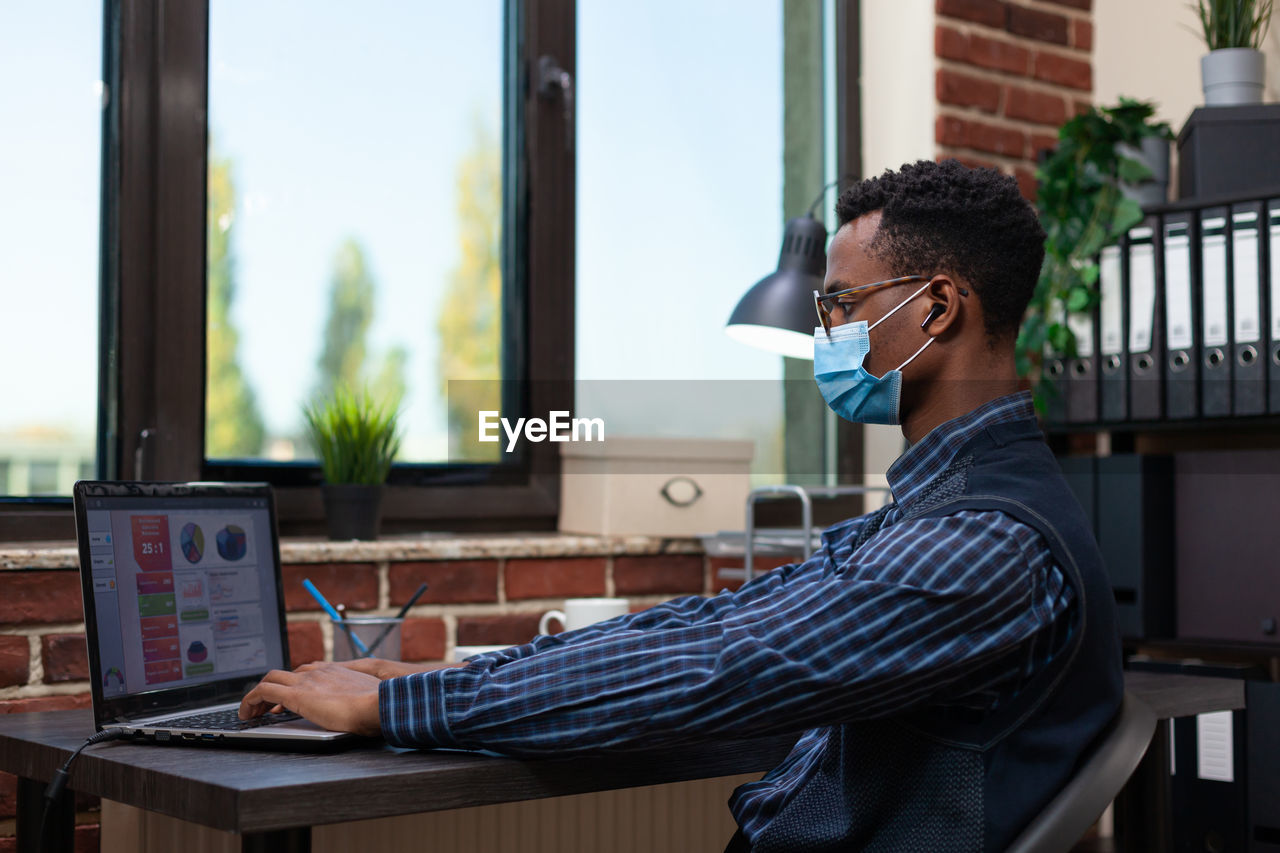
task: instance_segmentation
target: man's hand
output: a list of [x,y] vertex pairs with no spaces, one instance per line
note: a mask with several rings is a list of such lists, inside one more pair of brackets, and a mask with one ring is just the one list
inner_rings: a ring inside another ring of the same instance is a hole
[[411,674],[465,665],[459,663],[416,664],[373,658],[363,658],[330,664],[321,662],[304,664],[295,671],[302,672],[317,667],[335,665],[376,677],[380,680],[399,677]]
[[352,732],[359,735],[376,736],[381,734],[378,694],[379,677],[337,664],[317,663],[305,665],[294,672],[273,670],[243,698],[239,711],[240,719],[249,719],[280,707],[296,712],[308,720],[330,730]]

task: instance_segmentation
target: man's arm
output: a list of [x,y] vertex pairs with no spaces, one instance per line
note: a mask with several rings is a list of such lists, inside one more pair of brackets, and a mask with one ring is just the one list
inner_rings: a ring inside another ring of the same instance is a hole
[[[369,659],[333,663],[317,662],[305,664],[294,671],[273,670],[241,702],[240,716],[244,719],[287,708],[327,728],[376,734],[379,723],[376,686],[378,681],[458,666],[431,664],[425,665]],[[530,643],[468,658],[473,665],[485,661],[505,664],[571,644],[588,643],[616,633],[665,629],[713,622],[727,612],[822,571],[824,551],[818,551],[807,562],[783,566],[758,577],[735,592],[724,591],[710,598],[693,595],[669,601],[651,608],[569,632],[540,636]]]
[[[825,545],[804,562],[788,564],[760,575],[735,591],[723,590],[714,596],[689,595],[674,599],[634,613],[553,635],[541,635],[528,643],[497,651],[474,656],[468,660],[477,661],[482,659],[506,663],[532,656],[560,646],[593,641],[620,632],[662,630],[708,624],[718,621],[733,610],[774,594],[791,583],[800,583],[821,575],[826,559]],[[848,524],[861,521],[866,516],[843,523]]]
[[762,598],[775,595],[789,583],[806,581],[819,577],[831,560],[833,544],[855,535],[875,512],[871,512],[836,523],[823,532],[821,546],[805,561],[785,565],[761,574],[734,592],[724,590],[710,597],[691,595],[671,600],[644,610],[560,634],[540,636],[529,643],[468,658],[473,661],[482,658],[505,662],[521,659],[564,644],[590,641],[617,631],[667,629],[683,626],[690,627],[719,620],[734,609],[749,605]]
[[892,525],[869,540],[839,576],[782,584],[768,593],[751,592],[736,606],[722,609],[717,619],[616,629],[584,641],[550,645],[532,655],[509,660],[475,659],[470,666],[383,681],[379,688],[380,723],[385,738],[398,745],[485,748],[516,755],[555,755],[567,750],[638,749],[706,739],[790,731],[878,715],[969,691],[966,676],[1013,652],[1055,618],[1063,606],[1043,607],[1034,599],[1044,580],[1030,577],[1025,549],[1037,533],[997,512],[968,512]]

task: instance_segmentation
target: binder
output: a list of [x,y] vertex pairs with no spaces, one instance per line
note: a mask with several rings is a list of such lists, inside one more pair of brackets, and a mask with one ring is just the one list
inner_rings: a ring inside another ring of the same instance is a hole
[[[1069,385],[1067,370],[1067,360],[1064,354],[1057,352],[1046,340],[1043,351],[1042,371],[1049,387],[1046,393],[1046,409],[1045,414],[1046,422],[1054,424],[1064,424],[1067,420],[1067,396]],[[1050,314],[1045,318],[1048,324],[1064,322],[1065,310],[1061,304],[1056,304],[1050,307]]]
[[1128,420],[1127,360],[1126,356],[1127,298],[1122,270],[1122,249],[1118,244],[1102,248],[1099,258],[1099,306],[1100,420],[1115,422]]
[[1164,412],[1164,394],[1162,378],[1164,359],[1164,343],[1163,324],[1158,320],[1162,315],[1162,301],[1159,286],[1159,256],[1157,251],[1159,223],[1157,217],[1150,217],[1130,231],[1126,241],[1128,296],[1128,337],[1129,415],[1131,420],[1161,420]]
[[1268,260],[1268,313],[1270,318],[1268,339],[1269,411],[1273,413],[1280,413],[1280,199],[1273,199],[1268,206],[1269,221]]
[[1167,638],[1175,636],[1174,538],[1171,534],[1175,516],[1174,493],[1174,460],[1172,456],[1128,453],[1114,453],[1096,460],[1096,537],[1115,600],[1116,623],[1123,637],[1132,639]]
[[1050,347],[1046,346],[1043,364],[1043,371],[1049,382],[1050,387],[1046,394],[1046,422],[1050,424],[1063,424],[1067,421],[1066,395],[1068,387],[1066,368],[1066,359],[1053,351]]
[[1164,322],[1166,353],[1164,363],[1164,382],[1166,414],[1169,419],[1195,418],[1199,410],[1199,357],[1197,348],[1198,306],[1193,285],[1192,214],[1184,212],[1166,214],[1162,222],[1161,269],[1163,274]]
[[1076,337],[1076,355],[1066,360],[1066,414],[1068,423],[1093,423],[1098,421],[1098,375],[1096,351],[1096,335],[1098,324],[1097,308],[1087,312],[1071,313],[1067,314],[1066,323]]
[[1227,208],[1218,207],[1200,210],[1200,265],[1201,361],[1201,414],[1206,417],[1221,417],[1231,415],[1231,394],[1232,360],[1230,356],[1230,323],[1231,303],[1229,291],[1229,257],[1227,239]]
[[1263,223],[1264,207],[1259,201],[1232,205],[1231,213],[1232,350],[1232,412],[1236,415],[1253,415],[1265,413],[1267,408],[1266,363],[1264,352],[1262,311],[1264,302],[1262,273],[1265,269],[1262,257],[1263,241],[1259,239]]

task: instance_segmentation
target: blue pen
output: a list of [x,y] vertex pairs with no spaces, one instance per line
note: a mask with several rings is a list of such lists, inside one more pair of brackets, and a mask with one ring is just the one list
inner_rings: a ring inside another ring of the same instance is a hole
[[337,624],[345,631],[353,646],[358,649],[362,656],[369,657],[369,649],[351,630],[346,621],[324,597],[309,579],[303,579],[303,586]]

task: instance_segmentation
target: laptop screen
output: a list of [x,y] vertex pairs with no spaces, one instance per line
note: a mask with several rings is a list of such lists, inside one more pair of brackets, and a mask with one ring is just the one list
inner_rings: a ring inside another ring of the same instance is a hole
[[156,485],[150,495],[103,494],[103,488],[76,497],[82,500],[82,560],[88,559],[84,588],[92,590],[100,696],[108,700],[154,691],[247,677],[284,666],[277,544],[269,490],[229,496],[209,487],[171,487],[173,494]]

